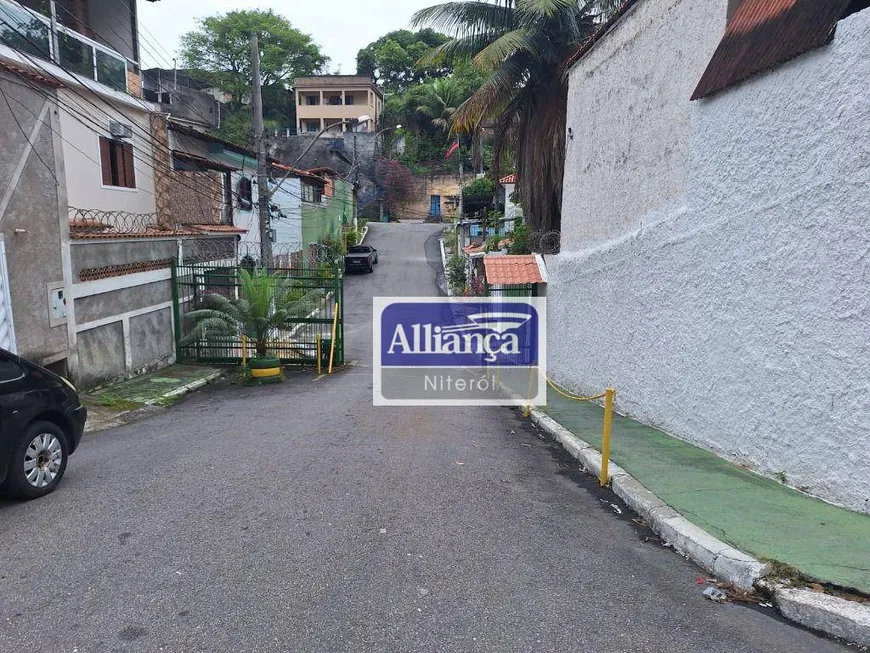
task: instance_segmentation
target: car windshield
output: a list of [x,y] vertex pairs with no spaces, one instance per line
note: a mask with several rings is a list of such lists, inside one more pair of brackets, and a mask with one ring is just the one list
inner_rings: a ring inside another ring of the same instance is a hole
[[353,246],[348,248],[348,254],[365,253],[371,253],[371,248],[367,246]]

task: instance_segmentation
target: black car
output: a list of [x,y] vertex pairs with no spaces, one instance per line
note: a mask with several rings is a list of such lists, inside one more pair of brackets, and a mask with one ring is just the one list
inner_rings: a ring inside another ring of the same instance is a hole
[[373,272],[373,265],[378,264],[378,253],[376,248],[367,245],[349,246],[347,255],[345,257],[345,271],[350,272],[358,270],[360,271]]
[[0,348],[0,487],[7,494],[18,499],[33,499],[52,492],[57,486],[64,474],[69,456],[77,449],[83,433],[88,410],[80,403],[76,390],[70,382],[53,372]]

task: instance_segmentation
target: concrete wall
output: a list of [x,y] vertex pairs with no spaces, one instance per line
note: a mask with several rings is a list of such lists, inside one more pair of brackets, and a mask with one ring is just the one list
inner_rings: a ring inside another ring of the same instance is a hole
[[441,199],[441,214],[443,220],[452,220],[458,213],[458,204],[453,207],[447,201],[448,196],[458,196],[461,192],[458,174],[434,174],[414,176],[412,199],[404,204],[397,217],[411,219],[424,219],[429,215],[431,195],[439,195]]
[[[841,21],[831,44],[702,102],[689,104],[689,93],[672,101],[689,105],[691,131],[686,142],[686,197],[679,207],[660,215],[646,202],[593,239],[575,203],[565,205],[563,242],[572,246],[548,261],[550,308],[549,358],[555,379],[584,394],[610,385],[618,388],[618,409],[769,475],[784,473],[790,484],[835,503],[870,513],[870,367],[866,350],[870,337],[870,305],[867,292],[870,192],[870,9]],[[658,178],[649,170],[618,188],[599,191],[606,197],[644,193]],[[672,74],[665,56],[649,51],[643,64],[652,76]],[[566,170],[566,190],[585,173],[575,156]],[[630,51],[616,57],[612,65],[633,65]],[[603,107],[589,121],[602,124],[608,111]],[[603,203],[591,186],[589,204]],[[662,114],[683,115],[683,109]]]
[[[0,233],[5,245],[13,317],[18,354],[39,362],[51,362],[67,357],[69,348],[66,319],[51,321],[49,313],[49,286],[65,289],[65,296],[69,294],[64,278],[61,251],[61,238],[68,238],[68,229],[62,157],[52,131],[58,129],[57,110],[53,99],[46,99],[46,94],[53,97],[53,89],[41,86],[39,92],[25,86],[18,77],[0,72],[0,86],[8,102],[0,101],[0,189],[0,197],[7,202],[0,205]],[[28,139],[34,144],[31,152]]]
[[[145,111],[113,102],[120,110],[116,109],[98,96],[78,88],[76,93],[61,88],[58,92],[64,104],[74,109],[77,118],[66,108],[60,110],[60,124],[64,139],[63,155],[67,172],[68,201],[70,206],[82,209],[95,209],[105,211],[121,211],[138,214],[151,214],[156,213],[154,176],[149,116]],[[132,124],[134,136],[126,141],[133,144],[136,188],[132,189],[103,186],[99,142],[99,135],[109,137],[109,120]],[[85,95],[89,101],[84,100],[79,94]]]
[[[288,177],[273,195],[272,203],[277,205],[280,213],[273,211],[272,216],[272,225],[276,232],[276,241],[273,246],[274,254],[285,256],[301,250],[303,246],[302,231],[302,214],[301,201],[302,193],[300,179],[295,177]],[[278,185],[271,185],[273,189]]]
[[639,3],[570,71],[567,127],[574,133],[567,141],[563,197],[562,246],[567,251],[595,246],[656,218],[656,212],[666,213],[683,203],[686,189],[691,108],[688,100],[725,31],[727,4],[724,0],[645,0]]

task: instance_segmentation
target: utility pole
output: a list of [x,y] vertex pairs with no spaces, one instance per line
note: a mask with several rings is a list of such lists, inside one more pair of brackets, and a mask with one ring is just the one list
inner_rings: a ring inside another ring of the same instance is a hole
[[459,224],[462,220],[464,208],[463,186],[464,166],[461,153],[461,148],[459,148],[459,211],[455,227],[456,235],[456,254],[459,255],[460,241],[460,228]]
[[262,264],[267,267],[272,265],[272,245],[270,235],[270,192],[268,184],[268,162],[265,148],[264,127],[261,84],[259,47],[257,34],[253,33],[251,43],[252,83],[252,101],[253,119],[258,165],[257,178],[258,192],[260,251]]

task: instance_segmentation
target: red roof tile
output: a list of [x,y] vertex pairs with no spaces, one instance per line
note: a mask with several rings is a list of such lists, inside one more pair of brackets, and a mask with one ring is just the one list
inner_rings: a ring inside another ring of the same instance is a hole
[[707,97],[816,48],[823,46],[829,41],[837,22],[841,19],[851,0],[743,0],[728,23],[725,35],[713,56],[691,99],[695,100]]
[[240,234],[247,233],[247,229],[236,227],[231,225],[211,224],[187,224],[186,227],[200,230],[207,233],[225,233]]
[[57,88],[63,86],[58,82],[50,79],[40,74],[28,69],[18,66],[6,61],[0,61],[0,69],[7,71],[20,77],[25,77],[33,81],[49,86]]
[[510,174],[500,179],[499,182],[501,184],[516,184],[517,177],[516,174]]
[[538,264],[536,256],[532,255],[506,255],[502,256],[484,256],[485,277],[488,284],[501,284],[506,285],[544,283]]

